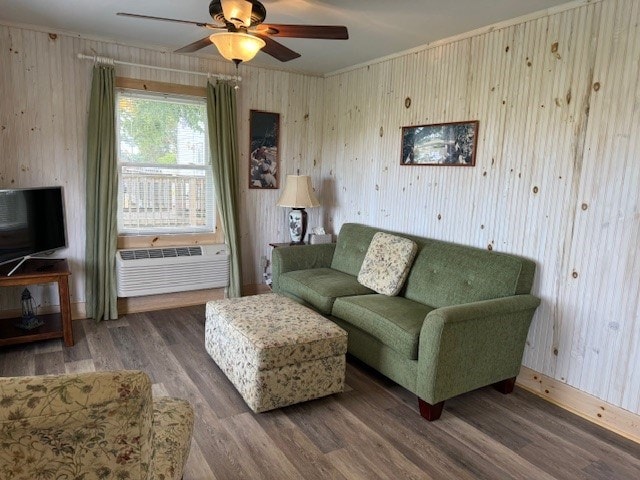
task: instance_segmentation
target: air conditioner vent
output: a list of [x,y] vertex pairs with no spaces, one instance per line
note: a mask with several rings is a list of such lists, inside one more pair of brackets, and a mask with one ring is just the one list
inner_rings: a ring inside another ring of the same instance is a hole
[[132,260],[145,259],[185,257],[202,256],[203,254],[201,245],[196,247],[183,247],[161,248],[142,249],[130,250],[120,250],[122,260]]
[[166,248],[161,250],[163,257],[166,258],[177,257],[176,249],[174,248]]
[[164,248],[136,249],[118,250],[116,256],[117,291],[119,297],[129,297],[222,287],[228,286],[229,278],[229,257],[228,248],[224,245],[205,245]]

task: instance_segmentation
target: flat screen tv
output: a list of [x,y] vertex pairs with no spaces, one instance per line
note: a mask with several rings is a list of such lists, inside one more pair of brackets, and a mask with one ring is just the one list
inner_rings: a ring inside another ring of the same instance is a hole
[[25,189],[0,189],[0,265],[14,261],[20,262],[16,267],[26,260],[37,255],[47,254],[67,246],[66,240],[64,211],[62,187],[44,187]]

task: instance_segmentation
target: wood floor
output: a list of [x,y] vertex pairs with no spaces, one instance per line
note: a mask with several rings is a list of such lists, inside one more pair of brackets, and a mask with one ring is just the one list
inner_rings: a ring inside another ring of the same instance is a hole
[[428,423],[418,415],[416,397],[353,359],[348,360],[346,392],[322,399],[261,414],[253,414],[204,350],[204,306],[128,315],[117,321],[97,323],[90,320],[74,322],[75,347],[66,348],[57,340],[22,346],[6,347],[0,350],[0,375],[7,376],[72,372],[126,368],[146,370],[154,382],[154,393],[178,396],[189,400],[196,410],[196,425],[185,480],[202,479],[368,479],[640,479],[640,446],[581,419],[518,388],[510,395],[502,395],[490,387],[447,401],[440,421]]

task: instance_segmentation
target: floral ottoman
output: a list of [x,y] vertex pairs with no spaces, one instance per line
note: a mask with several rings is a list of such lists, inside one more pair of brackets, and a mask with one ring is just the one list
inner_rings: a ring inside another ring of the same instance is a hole
[[347,335],[345,331],[319,314],[277,293],[244,297],[207,302],[206,310],[205,346],[208,353],[233,384],[251,409],[257,413],[343,391],[345,372],[345,356],[347,348]]

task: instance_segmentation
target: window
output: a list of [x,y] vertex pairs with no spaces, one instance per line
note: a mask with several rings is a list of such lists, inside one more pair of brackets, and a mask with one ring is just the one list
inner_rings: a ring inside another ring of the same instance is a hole
[[116,119],[118,167],[118,234],[172,234],[210,232],[214,231],[215,213],[212,174],[210,163],[205,99],[201,98],[143,92],[123,89],[117,92]]

